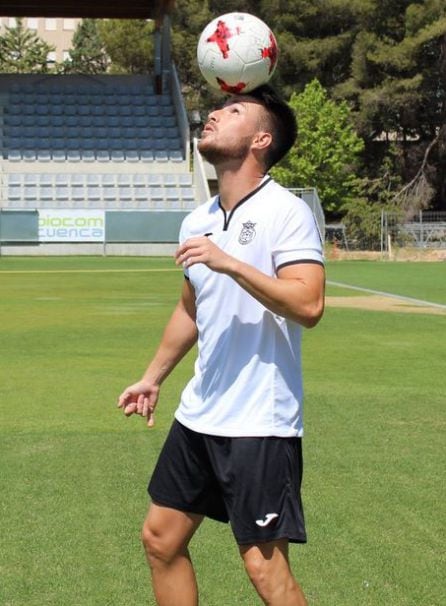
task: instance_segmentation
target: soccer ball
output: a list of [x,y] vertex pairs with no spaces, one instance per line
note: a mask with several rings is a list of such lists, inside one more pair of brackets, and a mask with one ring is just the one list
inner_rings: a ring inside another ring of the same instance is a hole
[[205,79],[214,89],[233,94],[240,94],[247,93],[257,87],[268,82],[276,67],[278,55],[278,47],[274,34],[262,20],[248,13],[232,12],[221,16],[211,21],[204,29],[199,39],[197,50],[197,59],[200,70]]

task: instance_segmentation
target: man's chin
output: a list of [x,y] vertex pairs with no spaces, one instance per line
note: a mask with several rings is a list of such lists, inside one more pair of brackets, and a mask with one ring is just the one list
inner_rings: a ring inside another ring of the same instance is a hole
[[212,163],[212,159],[213,159],[215,155],[215,151],[211,146],[207,144],[206,138],[200,138],[197,145],[198,150],[200,153],[207,161]]

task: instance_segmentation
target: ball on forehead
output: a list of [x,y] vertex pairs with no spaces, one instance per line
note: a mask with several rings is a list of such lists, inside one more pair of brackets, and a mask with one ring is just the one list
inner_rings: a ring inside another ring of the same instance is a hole
[[197,59],[200,70],[205,79],[212,88],[233,94],[240,94],[247,93],[270,80],[277,65],[278,53],[278,48],[275,36],[269,27],[260,19],[248,13],[232,12],[216,18],[205,27],[200,36],[197,48]]

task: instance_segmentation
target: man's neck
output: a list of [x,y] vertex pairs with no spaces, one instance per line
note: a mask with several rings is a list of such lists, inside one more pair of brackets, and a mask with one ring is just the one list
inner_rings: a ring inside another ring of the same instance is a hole
[[221,206],[227,211],[232,210],[240,200],[241,200],[260,185],[265,175],[259,170],[244,170],[240,168],[235,171],[227,168],[223,169],[216,167],[218,182],[218,186]]

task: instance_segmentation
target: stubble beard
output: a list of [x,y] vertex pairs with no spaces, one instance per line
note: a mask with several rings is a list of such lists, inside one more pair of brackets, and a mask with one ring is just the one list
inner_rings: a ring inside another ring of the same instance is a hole
[[244,160],[248,153],[251,140],[247,138],[236,141],[237,145],[223,146],[218,144],[218,142],[207,141],[205,138],[199,140],[198,145],[198,149],[202,156],[213,166],[235,160]]

